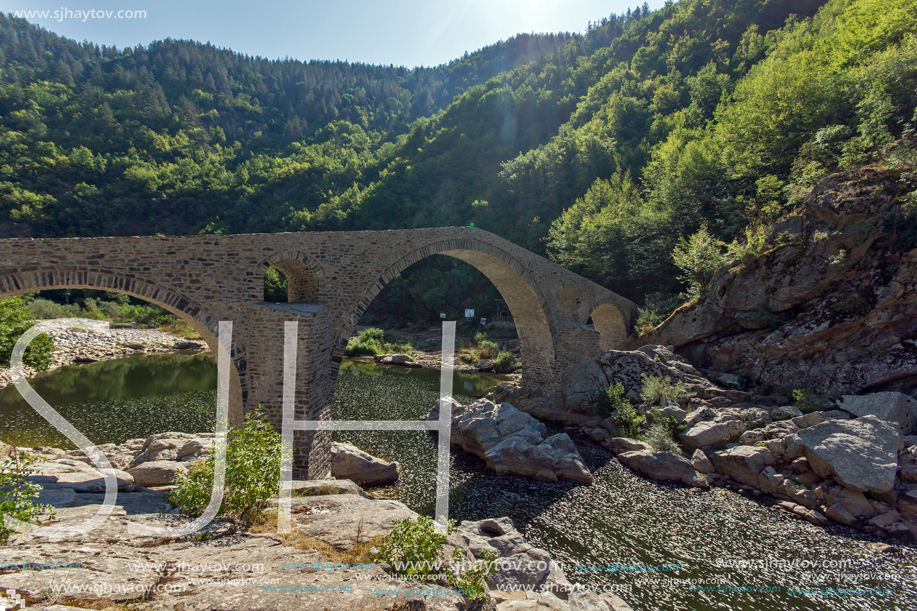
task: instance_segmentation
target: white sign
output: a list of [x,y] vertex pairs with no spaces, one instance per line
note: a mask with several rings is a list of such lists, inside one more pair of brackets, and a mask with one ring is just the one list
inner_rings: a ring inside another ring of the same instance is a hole
[[465,317],[469,318],[473,318],[474,316],[474,309],[465,309]]
[[481,318],[480,320],[480,324],[483,325],[485,325],[487,321],[487,319],[485,318]]
[[446,317],[446,313],[440,313],[440,317],[441,319],[445,319]]

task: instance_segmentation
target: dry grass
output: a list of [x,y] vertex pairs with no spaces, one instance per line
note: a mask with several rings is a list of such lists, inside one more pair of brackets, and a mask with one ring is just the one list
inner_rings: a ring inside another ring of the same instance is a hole
[[192,326],[183,320],[176,320],[176,321],[160,327],[156,330],[175,336],[190,340],[199,340],[203,339],[201,335],[191,327]]

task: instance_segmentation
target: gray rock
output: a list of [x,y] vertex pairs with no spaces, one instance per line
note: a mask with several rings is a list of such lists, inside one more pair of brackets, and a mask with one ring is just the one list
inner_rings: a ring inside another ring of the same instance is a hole
[[696,450],[692,456],[692,463],[697,471],[704,474],[710,473],[714,471],[714,467],[704,452],[698,449]]
[[319,496],[333,494],[353,494],[366,497],[366,493],[355,483],[348,479],[332,479],[330,480],[296,480],[292,481],[293,496]]
[[596,397],[599,390],[608,386],[608,379],[599,364],[593,360],[585,360],[568,367],[562,375],[561,384],[565,406],[576,413],[591,413],[597,405]]
[[670,417],[680,424],[686,419],[687,413],[676,405],[672,405],[661,408],[658,415],[663,418]]
[[799,432],[797,437],[813,470],[823,478],[832,477],[846,487],[863,492],[869,491],[878,493],[887,492],[893,487],[898,463],[897,459],[898,437],[895,427],[873,415],[868,415],[850,421],[830,420]]
[[[82,462],[64,458],[37,465],[37,473],[27,478],[31,482],[39,484],[46,488],[68,488],[78,492],[104,492],[106,488],[104,477],[100,471]],[[128,473],[114,468],[112,472],[115,477],[119,491],[129,489],[135,482],[133,477]]]
[[652,446],[646,442],[624,437],[616,437],[612,439],[612,444],[615,450],[620,452],[621,451],[628,452],[632,451],[653,450]]
[[875,415],[881,420],[893,423],[896,427],[899,435],[911,435],[917,433],[917,402],[908,396],[898,392],[880,392],[864,395],[844,395],[839,405],[840,409],[856,416],[861,417],[869,415]]
[[700,422],[679,435],[679,438],[686,447],[693,449],[710,446],[716,446],[733,441],[745,431],[745,425],[739,420],[730,419],[719,422]]
[[622,453],[617,456],[618,460],[630,468],[653,479],[675,481],[679,481],[690,486],[698,485],[698,481],[693,463],[675,452],[656,452],[649,450],[642,450]]
[[740,482],[753,486],[759,486],[759,475],[766,467],[775,465],[775,459],[767,448],[752,446],[738,446],[717,452],[709,456],[711,462],[716,470],[721,473],[727,475]]
[[[488,467],[498,473],[513,473],[554,481],[564,478],[585,483],[592,483],[592,476],[572,441],[566,433],[547,437],[547,428],[541,421],[505,402],[497,405],[487,400],[480,400],[467,407],[452,403],[452,444],[480,457],[485,461]],[[442,401],[438,401],[425,419],[438,420]]]
[[186,465],[180,462],[161,460],[153,460],[129,469],[128,472],[133,478],[135,484],[142,486],[161,486],[174,484],[177,478],[180,473],[187,473],[188,469]]
[[394,521],[401,519],[415,519],[419,516],[402,503],[394,500],[375,500],[352,494],[307,497],[296,497],[292,499],[292,511],[294,515],[307,508],[306,517],[299,526],[300,531],[307,535],[321,540],[337,548],[345,548],[389,533],[394,527]]
[[802,412],[798,407],[791,405],[786,405],[784,406],[780,406],[774,409],[771,413],[771,418],[775,421],[787,420],[798,416],[802,416]]
[[364,486],[381,486],[394,483],[398,479],[400,472],[400,465],[396,462],[390,462],[374,457],[351,444],[333,442],[332,446],[331,467],[332,477],[336,479],[348,479]]

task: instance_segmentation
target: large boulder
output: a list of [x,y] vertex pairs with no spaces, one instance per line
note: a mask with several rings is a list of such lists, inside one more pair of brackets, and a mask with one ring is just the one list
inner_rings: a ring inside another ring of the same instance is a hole
[[[572,441],[566,433],[548,437],[546,426],[535,418],[506,402],[497,405],[488,400],[480,400],[466,407],[452,401],[452,424],[451,443],[483,459],[488,467],[499,473],[513,473],[554,481],[564,478],[587,483],[592,483],[592,476]],[[442,403],[439,399],[424,420],[438,420]]]
[[332,442],[331,473],[334,479],[348,479],[364,486],[381,486],[394,483],[398,479],[400,472],[400,465],[396,462],[390,462],[374,457],[351,444]]
[[188,469],[186,463],[166,460],[154,460],[143,463],[126,471],[133,477],[134,482],[138,485],[147,487],[152,486],[161,486],[172,485],[181,473],[187,473]]
[[805,455],[812,469],[823,478],[833,477],[846,487],[863,492],[881,493],[890,491],[894,484],[897,467],[898,434],[895,426],[871,414],[851,421],[830,420],[796,433],[797,443],[804,448]]
[[863,395],[844,395],[839,405],[840,409],[859,417],[873,415],[896,426],[899,435],[909,435],[917,433],[917,401],[904,394],[897,392],[880,392]]
[[608,379],[599,364],[593,360],[587,360],[575,364],[567,368],[562,375],[561,383],[565,406],[569,409],[578,413],[589,413],[597,406],[596,399],[598,391],[608,385]]
[[708,457],[717,471],[731,477],[737,481],[756,487],[759,485],[759,475],[766,467],[775,465],[775,458],[766,447],[746,446],[738,446],[713,453]]
[[636,471],[651,478],[660,480],[679,481],[691,486],[698,485],[699,479],[693,463],[675,452],[657,452],[650,450],[642,450],[621,453],[617,457],[623,464]]
[[745,430],[745,424],[740,420],[729,419],[720,421],[704,421],[696,424],[679,435],[680,441],[691,450],[703,447],[716,446],[730,442],[738,438]]
[[[65,488],[72,489],[77,492],[88,493],[104,492],[106,488],[104,476],[99,470],[82,462],[66,458],[63,458],[37,465],[37,471],[35,475],[30,475],[27,479],[42,486],[47,489],[60,489]],[[118,469],[112,469],[119,490],[128,490],[136,482],[130,474]]]

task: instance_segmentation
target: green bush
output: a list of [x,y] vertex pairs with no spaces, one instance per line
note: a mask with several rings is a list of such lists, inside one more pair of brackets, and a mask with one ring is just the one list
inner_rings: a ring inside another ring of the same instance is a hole
[[23,522],[36,524],[40,524],[40,515],[47,514],[47,519],[53,519],[54,515],[50,506],[38,503],[36,498],[42,487],[25,479],[36,472],[35,464],[40,461],[34,457],[22,453],[17,449],[13,448],[6,459],[0,462],[0,544],[4,543],[15,531],[5,527],[1,516],[9,516]]
[[641,397],[643,401],[653,405],[660,405],[663,398],[667,398],[673,401],[678,402],[683,399],[692,397],[697,393],[691,392],[682,381],[673,382],[669,379],[662,376],[649,376],[642,374],[643,384],[641,391]]
[[[645,435],[645,439],[656,451],[668,451],[679,452],[680,448],[674,436],[668,423],[658,420],[651,424]],[[675,420],[668,417],[666,420]]]
[[[230,432],[226,452],[226,470],[224,495],[219,514],[245,517],[264,508],[267,500],[278,493],[280,477],[281,445],[282,437],[267,421],[260,408],[248,414],[242,427]],[[216,447],[209,458],[191,467],[187,473],[179,475],[176,488],[169,499],[187,515],[200,516],[208,505],[213,485],[215,464]]]
[[413,349],[410,343],[401,341],[393,334],[389,333],[377,328],[366,328],[356,337],[351,338],[348,342],[345,352],[349,354],[358,354],[371,355],[391,353],[405,353],[410,355]]
[[422,581],[439,572],[437,564],[443,562],[443,545],[454,526],[454,520],[449,520],[446,533],[436,533],[434,521],[426,516],[419,516],[415,521],[407,518],[394,521],[394,530],[379,544],[379,559],[388,564],[396,574]]
[[679,279],[689,283],[688,295],[693,296],[698,295],[705,290],[714,276],[727,262],[727,256],[723,251],[727,245],[710,234],[706,226],[702,226],[700,230],[687,239],[681,238],[674,250],[672,255],[675,265],[681,270],[682,274]]
[[[22,296],[17,296],[0,301],[0,366],[9,367],[14,346],[21,336],[29,329],[34,326],[31,313],[28,308],[28,297]],[[39,334],[30,344],[23,357],[23,363],[28,366],[39,371],[46,371],[52,363],[53,342],[47,334]]]
[[624,388],[622,382],[618,382],[598,391],[596,399],[598,406],[595,413],[603,417],[611,417],[620,430],[624,437],[636,438],[639,432],[637,411],[631,402],[624,397]]
[[481,358],[490,359],[497,357],[500,353],[500,349],[499,345],[492,341],[488,340],[484,340],[479,342],[478,343],[478,351]]
[[[454,525],[454,521],[450,520],[447,525],[446,533],[436,533],[434,522],[430,517],[420,516],[415,520],[405,518],[394,522],[395,528],[379,545],[378,559],[392,567],[393,572],[409,579],[424,581],[433,578],[440,572],[440,568],[445,562],[443,546]],[[496,554],[492,552],[482,554],[483,561],[477,562],[472,568],[462,571],[456,566],[466,561],[460,551],[455,549],[452,556],[453,567],[447,573],[447,581],[453,588],[463,590],[470,600],[487,601],[486,583],[496,570],[495,562]]]
[[806,389],[795,389],[793,392],[794,405],[799,408],[803,414],[827,410],[832,408],[832,402],[825,396]]
[[511,352],[503,351],[498,354],[494,362],[494,367],[497,372],[504,373],[512,371],[516,364],[516,358]]

